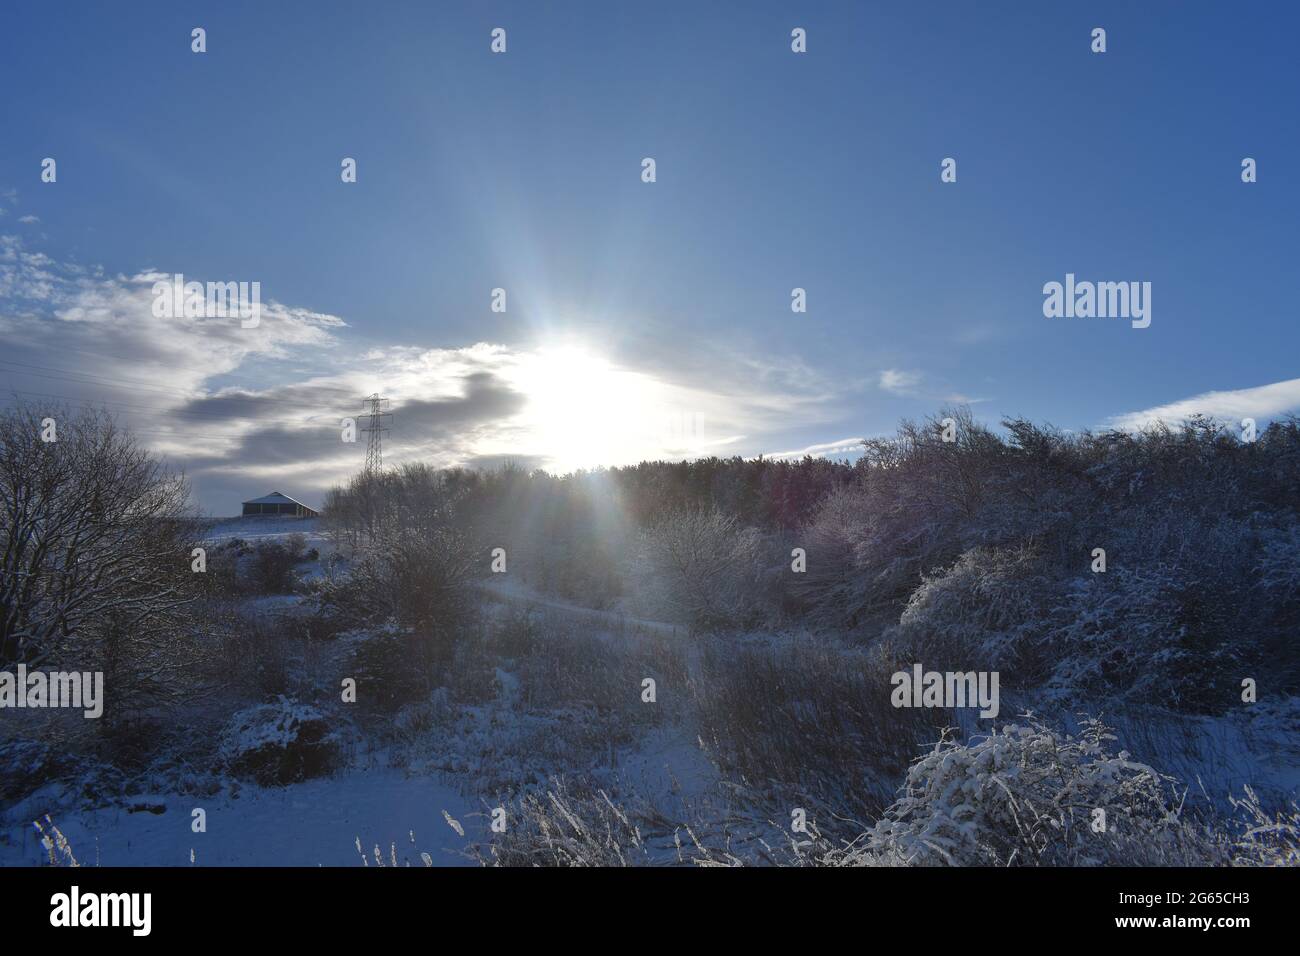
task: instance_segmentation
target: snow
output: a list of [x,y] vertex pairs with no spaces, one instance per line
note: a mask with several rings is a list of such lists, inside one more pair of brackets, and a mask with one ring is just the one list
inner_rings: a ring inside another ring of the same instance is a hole
[[232,753],[242,753],[268,746],[284,748],[297,742],[302,725],[310,722],[325,721],[325,715],[315,708],[295,701],[290,701],[282,696],[277,704],[263,704],[240,712],[232,719],[229,737],[225,744]]
[[[135,801],[163,807],[163,812],[132,812],[125,808],[51,812],[52,821],[62,830],[83,865],[124,866],[190,865],[190,849],[201,866],[360,866],[357,838],[374,866],[373,847],[379,845],[386,865],[394,843],[399,864],[423,865],[419,853],[428,852],[436,865],[469,865],[473,862],[461,854],[467,843],[483,838],[485,809],[445,782],[426,777],[410,777],[395,769],[373,769],[317,779],[278,789],[245,786],[209,799],[162,794]],[[43,816],[28,800],[21,822],[11,813],[0,831],[0,866],[38,865],[47,859],[31,820]],[[192,833],[192,810],[206,810],[206,833]],[[447,811],[466,829],[465,839],[454,834],[442,816]]]
[[236,516],[211,519],[212,523],[205,530],[205,541],[219,541],[236,538],[243,538],[247,540],[283,538],[295,533],[303,533],[311,542],[327,540],[320,518],[300,518],[269,516]]
[[[580,700],[546,709],[525,692],[526,662],[504,658],[491,663],[488,698],[472,705],[454,705],[447,687],[392,716],[400,740],[347,756],[345,764],[326,776],[278,787],[231,780],[213,767],[211,797],[174,793],[161,777],[113,805],[86,809],[81,786],[48,785],[0,811],[0,866],[38,865],[47,859],[32,821],[49,814],[84,865],[192,865],[223,866],[376,866],[375,847],[383,864],[424,866],[423,853],[436,865],[473,865],[466,846],[493,839],[486,826],[492,808],[524,793],[544,791],[566,773],[648,811],[655,831],[644,833],[654,861],[673,862],[676,821],[690,822],[698,833],[725,831],[729,847],[746,853],[781,837],[780,828],[744,802],[771,781],[723,781],[688,718],[637,728],[632,744],[601,749],[604,739],[592,705]],[[1300,701],[1290,698],[1214,718],[1110,708],[1106,718],[1129,757],[1088,768],[1088,782],[1098,787],[1149,764],[1186,782],[1216,803],[1248,783],[1282,801],[1300,788]],[[944,753],[930,760],[945,799],[926,806],[918,833],[939,819],[951,854],[975,838],[973,818],[987,811],[986,777],[1021,785],[1023,775],[1003,755],[1031,741],[977,736],[965,751]],[[696,667],[699,645],[681,625],[588,608],[534,592],[504,576],[491,576],[480,588],[489,603],[528,609],[564,624],[557,633],[579,633],[612,645],[653,634],[683,640],[688,672]],[[296,725],[327,716],[308,704],[286,701],[249,707],[231,716],[225,750],[238,753],[293,743]],[[209,528],[209,540],[271,541],[302,532],[323,557],[331,546],[315,520],[226,519]],[[708,639],[727,642],[729,650],[790,654],[811,640],[805,632],[731,634]],[[302,611],[302,595],[247,596],[240,613],[265,620]],[[848,668],[864,666],[870,650],[825,642],[818,647]],[[341,655],[372,631],[339,634],[322,653]],[[1004,699],[1004,719],[1051,701],[1008,697]],[[1048,707],[1055,726],[1077,733],[1068,711]],[[192,810],[206,811],[206,833],[191,831]],[[593,729],[596,753],[575,727]],[[970,764],[952,780],[958,758]]]
[[480,582],[479,587],[488,595],[503,603],[515,604],[528,609],[542,608],[560,612],[588,624],[600,624],[621,630],[627,624],[647,629],[685,635],[688,630],[683,625],[637,617],[618,611],[606,611],[587,607],[571,602],[540,594],[517,580],[505,580],[503,576],[494,576],[486,582]]
[[299,534],[305,538],[307,550],[316,549],[322,561],[338,551],[333,540],[326,532],[321,518],[262,517],[256,516],[236,517],[211,519],[211,523],[204,528],[204,536],[200,542],[208,546],[218,545],[236,539],[241,539],[255,546],[260,543],[282,542],[292,535]]

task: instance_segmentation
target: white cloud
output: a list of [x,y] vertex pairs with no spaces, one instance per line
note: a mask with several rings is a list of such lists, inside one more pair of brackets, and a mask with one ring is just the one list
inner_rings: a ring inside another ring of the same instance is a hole
[[877,383],[878,388],[895,396],[911,398],[928,402],[937,402],[960,405],[972,405],[986,402],[991,399],[972,396],[964,392],[951,390],[946,383],[930,378],[921,372],[892,368],[881,371]]
[[41,220],[36,215],[26,215],[19,218],[18,222],[25,224],[32,224],[39,223]]
[[1177,425],[1198,414],[1217,419],[1237,422],[1246,417],[1265,420],[1300,408],[1300,378],[1265,385],[1237,390],[1207,392],[1193,397],[1140,411],[1114,416],[1108,422],[1109,427],[1124,430],[1138,430],[1158,422]]
[[[632,463],[645,458],[687,458],[716,453],[756,454],[766,435],[827,419],[841,395],[818,374],[789,355],[774,361],[722,352],[688,371],[643,355],[614,356],[583,348],[526,347],[484,342],[440,349],[398,344],[353,347],[343,318],[306,307],[283,304],[264,296],[260,325],[245,330],[237,319],[159,318],[153,315],[153,283],[168,276],[147,269],[133,275],[109,275],[99,268],[57,262],[13,235],[0,235],[0,388],[107,405],[151,447],[188,469],[202,495],[222,495],[222,505],[280,475],[301,494],[317,493],[358,470],[366,445],[340,442],[340,418],[362,418],[361,396],[377,391],[393,400],[393,430],[384,442],[386,461],[421,460],[444,466],[516,456],[553,468]],[[851,449],[855,439],[807,449],[812,455]],[[186,275],[187,280],[238,278]]]
[[841,439],[837,441],[810,445],[802,449],[771,454],[765,457],[777,460],[799,460],[807,456],[815,458],[822,458],[831,455],[840,455],[856,453],[861,451],[863,437]]
[[245,329],[238,319],[160,318],[153,315],[153,283],[159,275],[110,276],[56,263],[43,253],[29,251],[13,236],[0,237],[0,337],[12,362],[58,367],[85,366],[98,378],[147,379],[150,391],[171,390],[182,398],[188,393],[198,394],[207,380],[233,371],[249,358],[287,358],[306,349],[328,348],[337,342],[332,331],[344,325],[338,317],[270,301],[263,304],[259,326]]
[[878,384],[881,389],[896,395],[904,396],[913,394],[922,381],[922,377],[920,373],[896,369],[887,369],[881,372]]

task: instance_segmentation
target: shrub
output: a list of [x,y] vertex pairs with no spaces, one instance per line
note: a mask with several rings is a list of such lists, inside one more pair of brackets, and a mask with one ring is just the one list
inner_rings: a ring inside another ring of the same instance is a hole
[[[1089,719],[1078,736],[1057,732],[1031,718],[963,746],[945,738],[909,769],[900,798],[883,815],[862,845],[843,855],[909,865],[1003,866],[1014,865],[1190,865],[1207,862],[1210,842],[1183,819],[1171,799],[1170,780],[1146,765],[1131,761],[1127,753],[1110,754],[1107,743],[1114,739],[1100,722]],[[1105,831],[1099,833],[1100,813],[1104,812]]]
[[762,584],[761,536],[755,529],[741,527],[735,518],[715,508],[683,511],[667,515],[650,527],[642,537],[640,559],[644,586],[657,591],[665,613],[704,631],[741,625],[761,618],[765,599]]
[[1027,548],[979,548],[965,552],[951,568],[924,578],[910,597],[893,638],[899,653],[938,669],[970,670],[975,669],[1006,670],[1013,673],[1022,687],[1043,676],[1039,660],[1042,633],[1048,626],[1046,609],[1051,603],[1051,586],[1032,551]]
[[1122,568],[1073,580],[1056,615],[1060,623],[1044,637],[1057,661],[1049,685],[1062,695],[1114,692],[1135,701],[1183,710],[1206,711],[1221,710],[1239,690],[1239,664],[1246,652],[1242,644],[1255,636],[1233,627],[1236,606],[1220,588],[1182,568],[1157,565],[1148,567]]
[[851,626],[861,621],[871,608],[874,596],[873,580],[863,567],[862,549],[874,526],[874,514],[867,497],[861,490],[850,487],[838,487],[829,493],[814,517],[795,540],[796,545],[804,547],[809,559],[806,573],[796,576],[792,591],[802,602],[812,620],[832,626]]
[[364,546],[349,575],[325,577],[314,589],[322,610],[352,624],[380,624],[391,620],[404,627],[427,631],[439,639],[451,641],[456,630],[472,620],[475,606],[469,586],[472,559],[467,541],[458,533],[448,530],[419,533],[405,529]]
[[252,571],[256,588],[264,593],[271,594],[282,594],[292,591],[294,581],[292,573],[301,556],[296,557],[290,548],[278,542],[265,542],[258,545],[255,554]]
[[436,687],[442,668],[449,659],[438,651],[448,649],[431,646],[429,636],[389,621],[386,625],[352,632],[350,636],[349,674],[357,680],[358,702],[364,707],[390,712],[412,702],[424,699]]
[[295,563],[303,561],[308,559],[306,535],[301,532],[293,532],[285,537],[284,546],[289,556]]
[[231,718],[222,734],[221,753],[228,770],[235,775],[251,778],[263,785],[282,785],[329,773],[341,763],[341,740],[321,711],[281,695],[275,702],[258,705],[238,712]]
[[51,780],[67,769],[71,762],[67,754],[43,742],[28,740],[14,740],[0,743],[0,798],[7,805],[15,803]]

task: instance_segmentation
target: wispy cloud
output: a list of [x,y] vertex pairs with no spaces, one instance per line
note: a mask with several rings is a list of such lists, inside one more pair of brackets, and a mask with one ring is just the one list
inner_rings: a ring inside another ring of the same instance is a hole
[[765,457],[779,460],[798,460],[807,456],[815,458],[853,454],[861,451],[863,437],[841,439],[836,441],[810,445],[801,449],[770,454]]
[[876,385],[879,389],[895,396],[922,400],[928,402],[939,402],[947,404],[970,405],[988,402],[988,398],[975,397],[959,391],[950,390],[949,384],[926,375],[919,371],[890,368],[880,372]]
[[1266,420],[1300,408],[1300,377],[1266,385],[1236,390],[1212,391],[1164,405],[1112,417],[1108,422],[1109,427],[1125,430],[1138,430],[1159,422],[1175,425],[1180,424],[1198,414],[1221,420],[1236,421],[1246,418]]
[[878,383],[879,388],[892,394],[902,396],[914,395],[922,380],[922,375],[916,372],[890,368],[883,370],[880,374]]

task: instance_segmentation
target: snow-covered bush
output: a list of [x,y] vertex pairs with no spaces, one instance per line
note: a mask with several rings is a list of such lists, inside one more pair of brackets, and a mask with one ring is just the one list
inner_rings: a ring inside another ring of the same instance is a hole
[[315,595],[323,612],[349,624],[374,624],[394,620],[401,626],[424,630],[448,639],[452,631],[472,617],[473,602],[469,587],[472,559],[467,542],[453,531],[432,531],[422,534],[408,529],[396,531],[363,547],[349,575],[327,576],[314,585]]
[[1051,585],[1036,555],[1028,548],[979,548],[965,552],[952,567],[924,578],[911,596],[892,638],[897,652],[937,668],[1006,670],[1018,686],[1024,686],[1040,675],[1041,635],[1048,625],[1046,610],[1051,603]]
[[864,571],[863,550],[874,526],[873,511],[867,496],[859,489],[842,485],[829,492],[811,521],[792,541],[803,548],[808,558],[807,571],[796,576],[792,584],[792,592],[802,603],[809,618],[832,626],[857,623],[867,613],[874,596],[873,581]]
[[418,741],[430,735],[436,727],[448,723],[454,718],[456,711],[452,704],[451,696],[447,688],[437,688],[424,699],[404,706],[395,714],[391,722],[391,727],[396,738],[409,743]]
[[220,751],[227,768],[234,775],[251,778],[263,785],[282,785],[330,773],[341,762],[341,739],[324,714],[315,708],[281,695],[276,701],[251,707],[235,713],[222,732]]
[[643,587],[639,596],[643,603],[660,604],[657,612],[704,630],[743,625],[763,616],[764,595],[760,535],[755,529],[743,527],[735,518],[713,508],[677,512],[665,516],[643,533],[637,567]]
[[57,776],[69,762],[68,756],[43,741],[21,740],[0,741],[0,799],[6,806],[20,799]]
[[1111,753],[1107,743],[1114,739],[1098,721],[1088,720],[1078,735],[1063,734],[1030,717],[1025,723],[1011,725],[964,746],[946,738],[910,768],[899,799],[886,812],[863,843],[848,854],[866,862],[912,865],[1022,865],[1189,864],[1205,860],[1207,843],[1180,815],[1171,797],[1170,780],[1146,765],[1132,761],[1126,752]]
[[1255,569],[1260,587],[1286,598],[1300,598],[1300,524],[1295,524],[1282,528],[1271,528],[1264,531],[1261,537],[1261,553]]
[[1108,572],[1074,579],[1056,614],[1060,624],[1044,637],[1057,662],[1049,684],[1059,693],[1069,695],[1118,691],[1126,699],[1175,709],[1203,711],[1221,709],[1239,687],[1239,664],[1257,635],[1233,626],[1237,605],[1216,584],[1185,568],[1157,565],[1112,569]]

